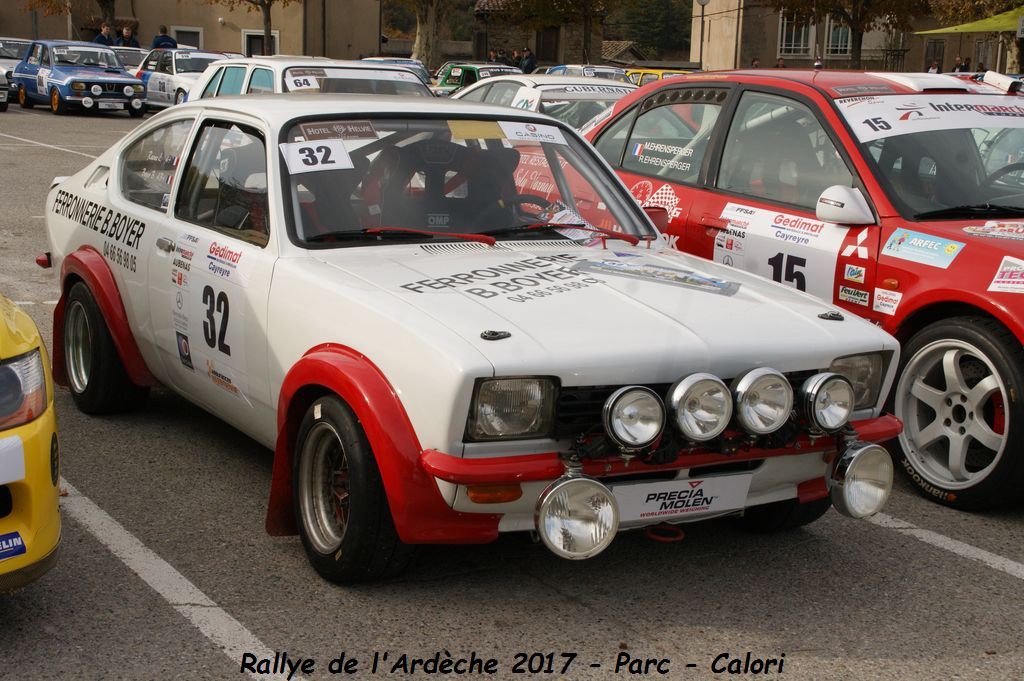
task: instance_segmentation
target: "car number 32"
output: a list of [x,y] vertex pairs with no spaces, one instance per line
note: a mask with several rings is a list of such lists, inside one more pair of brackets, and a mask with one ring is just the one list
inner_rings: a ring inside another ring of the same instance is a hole
[[[204,338],[208,346],[212,349],[216,349],[228,356],[232,355],[230,345],[226,342],[226,338],[229,320],[229,300],[227,295],[224,291],[216,292],[211,285],[204,286],[202,295],[203,303],[206,307],[206,317],[203,323]],[[220,316],[220,322],[218,326],[217,314]]]

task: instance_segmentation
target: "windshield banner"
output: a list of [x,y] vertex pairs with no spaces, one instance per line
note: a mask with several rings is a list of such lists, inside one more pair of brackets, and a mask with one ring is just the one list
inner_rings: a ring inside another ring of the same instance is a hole
[[924,95],[872,96],[837,99],[835,103],[860,141],[865,142],[904,134],[940,130],[975,128],[1024,128],[1024,98],[1016,96],[972,95],[949,95],[930,94]]

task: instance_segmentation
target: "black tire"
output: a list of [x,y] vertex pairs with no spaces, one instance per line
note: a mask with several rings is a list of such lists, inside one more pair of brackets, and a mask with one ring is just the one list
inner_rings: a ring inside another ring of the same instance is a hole
[[67,102],[61,97],[57,88],[51,88],[50,95],[50,107],[53,114],[58,115],[62,115],[67,114],[68,108]]
[[[896,460],[922,496],[947,506],[963,510],[1004,507],[1021,503],[1024,498],[1024,397],[1024,349],[1010,331],[994,319],[977,316],[963,316],[936,322],[919,331],[904,345],[899,372],[891,401],[894,413],[904,421],[904,431],[893,448]],[[960,350],[955,363],[962,378],[961,389],[952,388],[959,382],[946,380],[945,363],[939,369],[928,370],[929,358]],[[934,408],[912,394],[916,381],[936,389],[938,403]],[[929,445],[925,432],[928,419],[942,423],[943,436]],[[960,475],[955,474],[953,451],[957,436],[963,441],[964,461]],[[998,387],[983,402],[972,397],[982,381]],[[1001,442],[997,448],[990,448],[996,441],[978,426],[986,428]]]
[[184,90],[178,89],[175,94],[174,104],[177,105],[183,103],[186,94]]
[[24,86],[25,85],[19,85],[18,90],[18,98],[19,104],[22,109],[33,109],[34,104]]
[[[342,584],[385,579],[396,576],[404,569],[412,555],[413,547],[401,542],[394,525],[378,466],[364,432],[352,410],[335,395],[318,398],[308,409],[300,425],[294,449],[292,477],[296,518],[304,548],[314,569],[328,581]],[[316,493],[316,471],[332,470],[331,480],[340,486],[332,489],[334,498],[340,488],[344,494],[344,502],[331,503],[324,511],[334,516],[331,520],[318,513],[316,499],[325,497]],[[336,520],[340,508],[345,517],[343,523]],[[338,471],[342,471],[342,481],[338,482]],[[321,456],[325,465],[319,465]]]
[[747,509],[743,515],[736,520],[742,528],[752,533],[771,533],[792,530],[809,524],[821,518],[831,507],[831,501],[828,497],[801,504],[798,500],[794,499],[755,506]]
[[2,101],[0,101],[0,112],[5,112],[8,110],[9,106],[8,100],[7,99],[5,95]]
[[144,102],[138,109],[133,108],[129,102],[128,108],[128,112],[131,118],[139,118],[143,117],[146,112],[146,106]]
[[63,334],[65,368],[72,397],[78,409],[84,413],[96,415],[136,409],[144,403],[149,391],[148,387],[136,386],[128,378],[101,311],[86,284],[77,281],[72,287],[66,300]]

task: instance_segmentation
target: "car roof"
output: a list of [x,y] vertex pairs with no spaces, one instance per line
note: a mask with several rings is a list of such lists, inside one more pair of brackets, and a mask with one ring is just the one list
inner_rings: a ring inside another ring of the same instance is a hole
[[110,49],[110,46],[92,42],[82,41],[77,41],[58,39],[42,39],[33,41],[48,46],[68,46],[89,47],[105,49]]
[[364,60],[338,60],[321,57],[312,57],[281,55],[245,57],[226,57],[218,62],[218,65],[256,65],[275,66],[280,68],[299,67],[328,67],[381,70],[389,70],[405,72],[410,72],[408,68],[400,65],[381,62],[368,62]]
[[275,129],[298,117],[337,116],[352,115],[366,117],[381,115],[385,116],[426,117],[433,115],[474,115],[489,118],[531,118],[549,124],[557,124],[555,120],[545,115],[501,106],[441,98],[311,93],[303,95],[299,107],[294,93],[222,96],[191,101],[175,106],[174,111],[183,112],[191,109],[248,115],[262,120]]
[[33,42],[33,39],[29,38],[10,37],[6,37],[0,36],[0,42],[13,41],[29,43]]
[[610,87],[623,87],[629,89],[636,89],[634,84],[625,82],[612,84],[596,83],[593,77],[559,75],[560,74],[524,74],[512,73],[497,76],[493,76],[467,87],[466,91],[474,90],[486,84],[491,84],[495,82],[510,81],[522,83],[530,87],[548,88],[577,85],[591,87],[605,86]]
[[732,71],[704,72],[683,75],[664,81],[652,87],[671,87],[688,82],[754,80],[781,83],[795,83],[815,88],[833,99],[869,95],[873,96],[919,94],[932,91],[947,94],[981,94],[1006,95],[1004,91],[989,85],[965,78],[942,74],[850,71],[837,70],[765,69],[749,69]]
[[625,69],[621,67],[612,65],[592,64],[563,64],[550,67],[551,68],[589,68],[609,70],[613,70],[624,71]]

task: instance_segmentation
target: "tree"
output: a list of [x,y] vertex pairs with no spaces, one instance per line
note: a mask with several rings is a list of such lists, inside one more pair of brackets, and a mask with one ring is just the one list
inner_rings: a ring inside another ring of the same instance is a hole
[[550,26],[571,23],[580,23],[583,33],[583,53],[585,62],[600,61],[600,48],[595,55],[592,47],[593,22],[596,18],[600,22],[621,0],[509,0],[508,7],[510,20],[519,24],[538,29]]
[[205,0],[206,4],[226,6],[230,9],[243,8],[250,12],[261,11],[263,20],[263,55],[273,54],[273,46],[271,12],[274,6],[282,7],[302,0]]
[[[24,0],[23,7],[26,10],[39,10],[44,12],[47,16],[58,15],[64,15],[68,14],[72,4],[67,0]],[[100,20],[113,26],[115,17],[115,0],[94,0],[99,10]],[[81,4],[79,1],[74,4]]]
[[[651,54],[660,56],[666,52],[686,49],[689,45],[691,24],[691,3],[684,0],[623,0],[622,5],[616,11],[614,16],[622,38],[634,41]],[[605,39],[609,39],[609,33],[612,26],[606,21]]]
[[811,21],[817,23],[828,17],[849,27],[851,35],[851,68],[860,69],[863,38],[864,33],[874,29],[885,28],[892,30],[909,30],[911,21],[914,17],[928,14],[929,8],[926,0],[773,0],[776,9],[784,11],[798,21]]
[[[1020,0],[930,0],[930,5],[933,13],[943,24],[960,24],[996,15],[1011,10],[1020,5]],[[996,34],[1001,46],[1009,50],[1008,62],[1004,72],[1010,72],[1019,71],[1022,67],[1022,52],[1024,42],[1016,40],[1015,33],[1009,32],[1003,32]]]

